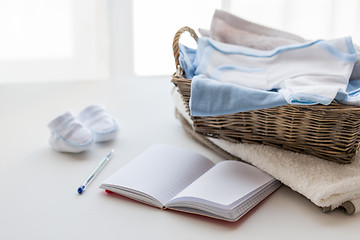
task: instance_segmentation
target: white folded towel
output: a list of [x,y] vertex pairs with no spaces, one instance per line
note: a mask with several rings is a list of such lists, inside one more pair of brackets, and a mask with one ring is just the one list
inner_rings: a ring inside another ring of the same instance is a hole
[[[219,139],[206,137],[195,133],[191,128],[189,131],[193,136],[213,149],[217,148],[217,152],[225,153],[225,155],[239,158],[244,161],[256,166],[279,180],[284,184],[308,198],[316,205],[326,210],[332,210],[341,206],[344,207],[347,213],[351,214],[360,212],[360,158],[358,157],[350,164],[346,165],[342,165],[312,156],[293,152],[273,147],[257,144],[234,143]],[[172,94],[177,110],[190,126],[193,122],[186,111],[180,94],[175,89]]]

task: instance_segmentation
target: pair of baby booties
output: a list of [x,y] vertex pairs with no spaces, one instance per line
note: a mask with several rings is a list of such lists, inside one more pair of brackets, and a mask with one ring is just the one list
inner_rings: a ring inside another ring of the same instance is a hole
[[51,134],[49,141],[50,146],[55,150],[61,152],[79,153],[88,149],[92,146],[94,142],[104,142],[112,140],[115,138],[118,132],[118,123],[112,116],[107,113],[104,106],[100,105],[91,105],[83,109],[83,110],[76,116],[72,110],[68,110],[64,113],[54,119],[48,124]]

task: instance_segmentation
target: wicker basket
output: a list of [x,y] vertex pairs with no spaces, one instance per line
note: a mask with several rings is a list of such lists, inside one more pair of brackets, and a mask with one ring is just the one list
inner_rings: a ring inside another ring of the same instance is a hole
[[[218,138],[233,142],[244,143],[256,143],[280,147],[292,151],[309,154],[331,161],[339,163],[350,163],[354,159],[358,149],[359,143],[360,117],[360,107],[351,106],[332,103],[328,106],[320,105],[314,105],[310,106],[302,105],[286,105],[267,109],[242,112],[220,116],[202,117],[191,117],[193,121],[193,128],[195,132],[211,137]],[[189,112],[189,103],[191,87],[191,80],[183,77],[184,73],[179,63],[179,40],[181,35],[185,32],[189,32],[196,42],[198,38],[194,30],[188,27],[182,27],[175,35],[173,43],[173,48],[176,66],[177,70],[172,77],[172,81],[175,85],[182,96],[186,108]]]

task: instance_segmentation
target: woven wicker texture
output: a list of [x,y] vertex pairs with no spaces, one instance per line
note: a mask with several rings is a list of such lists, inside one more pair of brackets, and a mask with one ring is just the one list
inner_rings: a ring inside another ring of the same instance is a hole
[[[254,143],[270,145],[297,152],[309,154],[331,161],[339,163],[351,163],[357,152],[359,144],[360,116],[360,107],[332,103],[328,106],[320,105],[314,105],[310,106],[302,105],[286,105],[278,107],[260,110],[243,112],[219,116],[203,117],[191,117],[194,123],[193,128],[195,132],[211,137],[219,138],[233,142]],[[179,64],[179,44],[180,36],[185,32],[189,32],[192,37],[197,41],[198,38],[194,30],[188,27],[182,27],[175,35],[173,43],[173,49],[177,71],[172,77],[172,81],[175,85],[182,96],[185,105],[189,113],[189,103],[191,88],[191,80],[184,78],[183,70]]]

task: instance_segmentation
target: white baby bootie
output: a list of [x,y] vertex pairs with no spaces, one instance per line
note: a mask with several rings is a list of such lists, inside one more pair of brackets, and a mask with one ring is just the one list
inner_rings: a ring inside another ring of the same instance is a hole
[[94,136],[91,130],[84,126],[76,117],[72,111],[69,110],[64,113],[53,120],[48,124],[48,126],[51,132],[51,135],[49,139],[49,143],[54,150],[62,152],[66,152],[77,153],[89,149],[94,141]]
[[110,115],[105,111],[105,107],[101,105],[90,105],[81,111],[78,115],[79,120],[87,127],[92,131],[95,137],[95,142],[103,142],[107,141],[112,140],[117,136],[118,132],[118,124],[116,120]]

